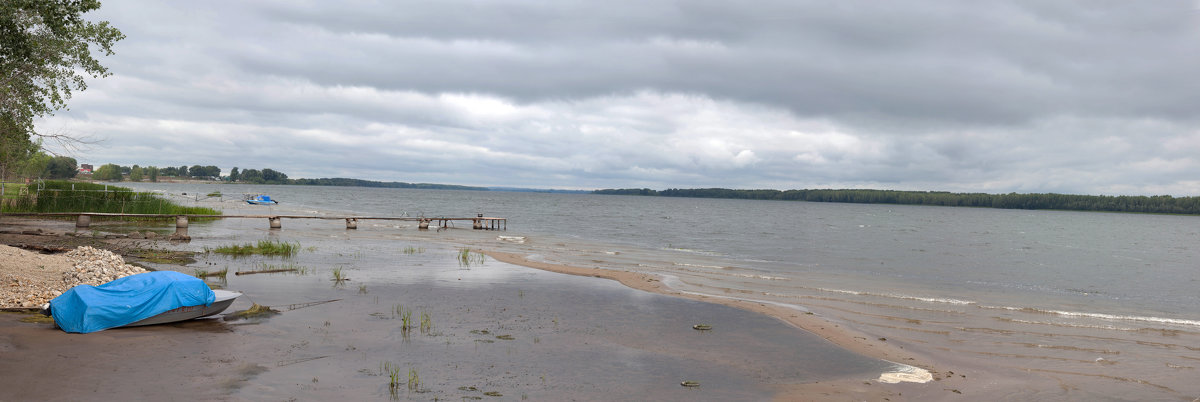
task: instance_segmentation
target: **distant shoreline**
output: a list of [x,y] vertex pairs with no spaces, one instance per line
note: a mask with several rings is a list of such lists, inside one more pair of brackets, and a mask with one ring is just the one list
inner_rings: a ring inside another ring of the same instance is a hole
[[1037,193],[1017,194],[957,193],[933,191],[908,191],[857,189],[757,190],[742,190],[718,188],[653,190],[644,189],[611,189],[595,190],[591,194],[734,199],[880,204],[968,207],[1006,209],[1139,213],[1188,215],[1200,215],[1200,197],[1173,197],[1168,195],[1150,196],[1108,196]]

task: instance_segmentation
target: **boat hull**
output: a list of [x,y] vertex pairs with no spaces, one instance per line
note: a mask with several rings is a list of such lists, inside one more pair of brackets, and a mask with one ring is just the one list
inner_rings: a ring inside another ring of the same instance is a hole
[[228,308],[241,293],[223,290],[213,290],[216,296],[216,300],[208,306],[202,305],[179,307],[139,321],[125,325],[123,327],[129,327],[159,324],[182,321],[214,315],[219,313]]

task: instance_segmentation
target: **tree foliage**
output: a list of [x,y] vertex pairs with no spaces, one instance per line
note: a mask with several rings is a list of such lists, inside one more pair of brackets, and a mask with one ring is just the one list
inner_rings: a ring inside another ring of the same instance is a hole
[[129,175],[130,181],[135,182],[139,182],[143,180],[144,176],[144,169],[137,165],[133,165],[130,171]]
[[1076,195],[1050,193],[1016,194],[957,193],[926,191],[904,191],[859,189],[773,190],[738,190],[718,188],[697,189],[670,189],[659,191],[647,189],[616,189],[596,190],[595,194],[747,199],[823,202],[892,204],[977,207],[1012,209],[1036,209],[1180,214],[1200,214],[1200,197],[1173,197],[1168,195],[1150,196],[1110,196]]
[[112,45],[125,37],[120,31],[105,21],[93,22],[83,19],[83,14],[100,8],[99,0],[2,0],[0,4],[0,89],[0,132],[8,144],[21,143],[28,144],[35,133],[33,121],[37,118],[52,115],[54,111],[65,108],[73,92],[87,89],[85,75],[97,78],[111,75],[93,56],[94,49],[105,55],[113,55]]
[[74,178],[78,171],[77,161],[73,158],[65,156],[54,156],[48,163],[43,172],[43,177],[49,179],[67,179]]
[[94,171],[92,176],[94,180],[117,181],[123,181],[123,176],[120,166],[113,164],[106,164],[101,166]]

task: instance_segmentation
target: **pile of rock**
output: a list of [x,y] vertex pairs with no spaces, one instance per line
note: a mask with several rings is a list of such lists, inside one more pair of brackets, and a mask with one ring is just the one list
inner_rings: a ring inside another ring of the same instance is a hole
[[139,267],[125,264],[122,257],[109,251],[88,246],[82,246],[65,254],[74,262],[74,269],[64,273],[62,278],[64,291],[80,284],[85,284],[97,286],[119,278],[148,271]]
[[81,284],[100,285],[118,278],[148,271],[138,267],[125,264],[122,257],[106,250],[83,246],[65,254],[65,260],[74,267],[55,271],[55,261],[64,258],[64,256],[39,256],[33,253],[5,255],[4,258],[17,259],[19,263],[8,265],[0,277],[0,307],[38,307],[71,288]]

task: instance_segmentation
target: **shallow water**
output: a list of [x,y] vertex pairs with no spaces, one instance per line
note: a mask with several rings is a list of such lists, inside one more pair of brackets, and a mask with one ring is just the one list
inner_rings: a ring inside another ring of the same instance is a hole
[[[506,232],[460,230],[419,232],[406,224],[360,221],[359,232],[390,240],[474,245],[521,253],[541,260],[579,266],[641,271],[665,275],[678,290],[790,304],[937,359],[972,368],[987,376],[1007,376],[1033,385],[996,392],[1012,398],[1049,400],[1086,398],[1190,400],[1200,395],[1200,387],[1193,381],[1200,359],[1199,271],[1193,265],[1199,258],[1197,217],[1037,211],[551,194],[267,186],[249,191],[267,192],[284,202],[275,210],[315,214],[420,215],[502,216],[511,219]],[[283,233],[300,224],[308,232],[333,239],[346,233],[340,221],[285,221]],[[245,222],[250,227],[267,235],[266,222]],[[249,186],[217,186],[225,192],[241,192]],[[152,185],[178,194],[184,186]],[[522,238],[520,243],[497,236]],[[1035,377],[1052,379],[1034,384]]]
[[[304,249],[293,258],[261,257],[233,258],[214,253],[203,254],[191,269],[229,270],[224,278],[208,278],[209,284],[246,293],[230,310],[246,309],[252,302],[282,310],[282,314],[266,318],[223,322],[232,358],[222,364],[241,374],[230,380],[224,395],[243,400],[352,398],[451,399],[486,397],[485,391],[515,399],[548,400],[762,400],[772,397],[774,384],[814,382],[850,378],[872,379],[894,365],[849,353],[816,336],[767,317],[727,307],[635,291],[611,281],[548,272],[486,260],[481,264],[460,266],[457,248],[432,243],[399,239],[385,231],[330,229],[327,222],[287,222],[285,230],[265,230],[265,222],[227,220],[191,225],[192,243],[180,246],[197,250],[266,239],[298,243]],[[301,272],[236,275],[236,271],[295,266]],[[399,367],[400,383],[393,396],[384,364]],[[404,332],[400,310],[410,311],[414,327]],[[416,371],[420,385],[411,390],[406,386],[409,370]],[[428,314],[433,328],[423,332],[418,325],[422,314]],[[340,283],[331,280],[336,267],[349,279]],[[693,324],[711,324],[712,331],[696,331]],[[699,388],[681,387],[681,381],[698,381]]]

